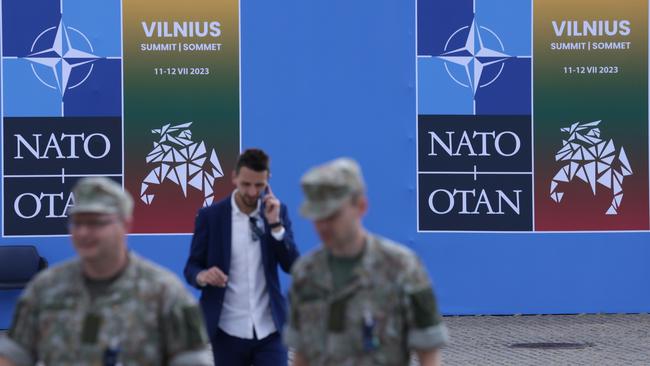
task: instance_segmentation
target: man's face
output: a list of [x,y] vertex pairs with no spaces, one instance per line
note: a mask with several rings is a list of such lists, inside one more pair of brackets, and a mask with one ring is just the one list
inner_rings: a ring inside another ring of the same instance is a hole
[[90,263],[100,261],[106,258],[114,258],[120,251],[125,249],[125,236],[128,231],[128,223],[117,214],[78,213],[70,216],[69,229],[74,248],[82,261]]
[[341,208],[328,217],[314,221],[315,228],[323,244],[329,249],[342,249],[352,245],[360,230],[362,230],[361,219],[365,211],[365,197],[360,197],[355,200],[349,200],[345,202]]
[[259,172],[246,167],[241,167],[238,173],[234,173],[233,182],[237,189],[238,202],[243,204],[248,208],[252,209],[256,208],[258,199],[268,184],[269,173],[267,170]]

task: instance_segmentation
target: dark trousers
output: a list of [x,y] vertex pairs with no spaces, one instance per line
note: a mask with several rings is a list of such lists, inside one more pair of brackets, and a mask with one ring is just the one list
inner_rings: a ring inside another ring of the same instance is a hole
[[212,340],[212,348],[216,366],[287,366],[287,349],[283,344],[279,332],[275,332],[262,339],[244,339],[232,336],[218,329],[216,336]]

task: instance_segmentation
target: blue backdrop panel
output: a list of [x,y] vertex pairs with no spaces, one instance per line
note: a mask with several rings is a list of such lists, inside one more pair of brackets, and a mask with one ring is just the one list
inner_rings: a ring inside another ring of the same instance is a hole
[[[258,146],[267,150],[272,158],[272,187],[277,196],[288,205],[293,219],[297,241],[303,254],[316,246],[318,241],[311,224],[296,213],[300,204],[299,178],[310,166],[343,155],[358,158],[364,170],[370,201],[370,210],[364,222],[369,229],[408,245],[422,258],[434,280],[442,311],[447,314],[577,313],[586,312],[650,312],[650,292],[646,291],[650,278],[650,235],[646,233],[585,233],[579,234],[505,233],[417,233],[416,188],[416,20],[415,3],[400,0],[372,1],[349,1],[345,0],[311,1],[286,0],[275,2],[242,2],[241,16],[242,108],[242,147]],[[173,236],[133,236],[129,238],[131,248],[180,274],[189,248],[189,235]],[[74,255],[67,237],[43,238],[1,238],[0,244],[33,243],[52,264]],[[0,329],[8,325],[16,294],[0,294]],[[285,289],[289,278],[283,276]]]

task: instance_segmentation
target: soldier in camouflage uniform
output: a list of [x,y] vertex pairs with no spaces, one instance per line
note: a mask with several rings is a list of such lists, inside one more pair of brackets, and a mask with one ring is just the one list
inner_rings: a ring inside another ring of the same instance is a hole
[[126,243],[126,235],[131,222],[132,199],[117,183],[105,178],[83,178],[73,189],[75,204],[70,210],[69,230],[78,258],[49,269],[38,275],[26,288],[17,305],[12,325],[7,337],[0,338],[0,365],[176,365],[213,365],[201,312],[195,300],[172,273],[128,251]]
[[411,250],[389,240],[367,232],[362,226],[361,219],[367,208],[364,184],[359,166],[353,160],[342,158],[311,169],[302,177],[301,183],[306,199],[300,211],[304,215],[312,220],[324,245],[296,262],[292,271],[292,285],[290,291],[290,318],[284,333],[285,343],[294,350],[294,366],[319,366],[408,365],[410,351],[417,353],[421,366],[440,365],[439,349],[447,342],[447,333],[438,311],[431,283],[422,264]]

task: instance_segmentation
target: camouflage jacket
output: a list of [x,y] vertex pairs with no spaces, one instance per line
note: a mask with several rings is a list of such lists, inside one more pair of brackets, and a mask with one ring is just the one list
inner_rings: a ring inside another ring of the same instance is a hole
[[439,314],[431,284],[424,268],[415,255],[409,249],[385,239],[369,234],[360,263],[354,270],[353,279],[336,292],[332,285],[332,276],[328,263],[326,250],[321,248],[295,263],[292,273],[293,280],[289,295],[290,303],[290,317],[284,333],[284,339],[288,346],[301,353],[308,361],[310,366],[329,365],[345,366],[380,365],[409,365],[409,350],[424,350],[443,346],[447,341],[447,332]]
[[107,289],[106,293],[92,299],[85,285],[79,260],[75,259],[40,273],[27,287],[18,302],[12,325],[7,337],[0,339],[0,355],[4,355],[19,365],[32,365],[37,362],[47,365],[102,365],[107,351],[116,350],[122,365],[213,365],[212,358],[201,313],[195,300],[176,277],[168,271],[131,253],[129,263],[124,271]]

